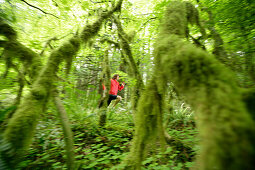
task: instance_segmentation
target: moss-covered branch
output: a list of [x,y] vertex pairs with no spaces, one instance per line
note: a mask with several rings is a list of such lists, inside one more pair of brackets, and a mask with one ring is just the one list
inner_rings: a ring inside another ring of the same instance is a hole
[[121,47],[124,52],[124,54],[129,58],[127,59],[132,72],[131,75],[137,80],[136,85],[133,91],[133,97],[132,101],[133,105],[133,109],[135,110],[137,106],[137,103],[143,89],[144,89],[144,85],[141,74],[135,61],[133,56],[131,48],[129,44],[128,36],[123,29],[121,24],[119,20],[116,16],[113,16],[114,21],[117,26],[118,30],[118,35],[121,41],[120,42]]
[[165,49],[166,45],[172,44],[173,49],[166,54],[162,54],[161,66],[163,67],[164,73],[169,76],[176,86],[177,90],[182,94],[187,102],[192,105],[196,112],[198,117],[198,126],[202,140],[201,141],[202,150],[198,159],[199,169],[209,169],[214,166],[218,169],[253,169],[254,167],[253,160],[255,152],[254,143],[255,132],[254,123],[251,117],[247,112],[243,103],[242,103],[240,91],[231,72],[223,67],[218,61],[208,54],[188,44],[183,43],[173,36],[170,40],[165,40],[158,50]]
[[12,62],[14,58],[18,58],[22,63],[25,69],[25,74],[28,73],[33,82],[38,75],[42,65],[41,60],[39,55],[16,40],[17,38],[17,34],[15,30],[8,24],[4,22],[4,20],[0,18],[0,27],[1,27],[0,31],[0,35],[6,36],[5,37],[9,40],[5,41],[1,41],[0,46],[4,48],[3,54],[2,54],[4,59],[6,62],[6,74],[8,73],[8,69],[13,65]]
[[90,25],[87,25],[83,30],[81,34],[81,38],[84,43],[86,43],[89,39],[94,37],[100,29],[101,26],[103,21],[112,15],[114,12],[119,11],[120,11],[122,2],[124,0],[119,0],[115,6],[110,10],[106,12],[103,12],[100,17],[99,17],[97,21]]
[[232,67],[227,60],[227,52],[225,51],[224,44],[223,40],[221,36],[218,32],[215,27],[214,17],[212,11],[207,8],[202,6],[202,5],[198,0],[199,5],[203,11],[206,11],[208,15],[209,20],[208,23],[208,29],[210,30],[211,36],[214,41],[214,46],[213,53],[217,58],[220,61],[231,68]]
[[39,55],[19,42],[15,40],[11,40],[13,41],[8,41],[5,45],[3,56],[6,61],[12,61],[14,58],[15,57],[19,59],[22,63],[25,69],[25,74],[27,73],[33,82],[38,75],[42,67],[41,59]]
[[32,85],[31,91],[21,102],[21,103],[11,119],[9,120],[8,125],[4,133],[4,140],[11,145],[12,154],[8,160],[15,160],[22,155],[32,141],[35,130],[37,123],[38,117],[42,112],[47,102],[52,84],[54,81],[54,77],[59,65],[63,59],[63,58],[67,56],[72,57],[78,51],[79,47],[79,39],[73,38],[64,44],[58,49],[54,51],[51,55],[47,64],[43,69],[36,81]]
[[57,90],[54,90],[53,95],[53,100],[56,107],[58,111],[58,115],[60,119],[62,126],[62,127],[64,134],[65,144],[67,160],[67,166],[69,170],[71,170],[75,169],[75,159],[74,150],[72,130],[71,130],[68,117],[65,109],[60,98]]

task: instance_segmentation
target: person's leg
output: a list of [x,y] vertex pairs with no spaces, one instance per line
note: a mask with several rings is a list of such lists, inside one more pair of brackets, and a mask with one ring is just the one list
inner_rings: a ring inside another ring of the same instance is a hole
[[111,102],[111,99],[109,95],[108,102],[107,100],[108,106],[109,106]]
[[113,106],[114,108],[122,98],[121,96],[117,96],[116,100]]
[[111,95],[110,93],[108,100],[107,104],[108,102],[108,107],[110,105],[111,101],[117,99],[117,95]]

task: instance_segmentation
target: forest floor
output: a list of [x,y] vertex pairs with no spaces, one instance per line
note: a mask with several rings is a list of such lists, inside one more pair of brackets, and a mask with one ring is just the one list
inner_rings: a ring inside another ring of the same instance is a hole
[[[102,128],[98,126],[98,109],[91,109],[83,110],[83,112],[74,112],[69,116],[74,138],[75,152],[75,157],[77,169],[121,169],[120,164],[122,160],[126,157],[129,151],[134,130],[133,116],[129,109],[120,106],[114,109],[112,108],[108,109],[106,126]],[[187,169],[193,165],[195,155],[198,149],[197,130],[193,118],[188,116],[185,112],[176,112],[169,117],[168,114],[169,121],[166,126],[167,131],[169,135],[179,140],[183,144],[174,143],[168,146],[167,150],[163,153],[159,152],[155,153],[149,153],[147,159],[143,161],[143,169],[158,169],[162,170],[167,169],[176,170]],[[28,152],[24,161],[20,165],[20,169],[31,169],[35,170],[44,169],[67,169],[65,161],[66,158],[64,146],[65,146],[62,130],[54,109],[49,109],[48,113],[41,117],[37,129],[33,143]]]

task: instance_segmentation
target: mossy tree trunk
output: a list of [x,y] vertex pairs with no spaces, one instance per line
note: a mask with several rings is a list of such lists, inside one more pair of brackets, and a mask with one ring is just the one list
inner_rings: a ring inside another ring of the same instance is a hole
[[141,163],[147,155],[149,151],[155,151],[156,147],[160,146],[160,149],[157,151],[164,151],[166,143],[163,126],[163,100],[164,102],[163,96],[159,93],[155,79],[150,80],[143,93],[143,94],[139,100],[136,114],[135,119],[135,133],[131,148],[128,157],[123,161],[124,169],[131,170],[136,170],[141,169]]
[[[205,170],[210,169],[254,169],[254,155],[255,150],[254,146],[255,131],[254,122],[245,107],[241,97],[241,93],[234,76],[232,72],[226,68],[212,56],[208,54],[204,51],[193,46],[187,43],[182,40],[183,35],[171,31],[171,27],[179,27],[173,23],[171,19],[176,18],[171,11],[177,12],[175,8],[170,4],[167,11],[157,43],[155,50],[156,65],[158,65],[162,72],[166,81],[172,81],[178,91],[193,108],[197,115],[198,119],[197,123],[201,138],[201,151],[197,159],[197,169]],[[183,18],[179,17],[180,21],[174,23],[182,23]],[[179,29],[184,29],[180,24]]]
[[175,46],[175,50],[172,49],[164,54],[160,53],[161,59],[161,65],[163,68],[165,75],[169,75],[169,79],[174,83],[178,91],[193,108],[198,116],[197,125],[200,132],[201,142],[201,151],[197,160],[197,165],[196,169],[206,170],[214,167],[221,170],[226,169],[253,169],[254,167],[253,161],[255,148],[254,141],[255,134],[254,123],[250,115],[246,110],[242,101],[240,91],[230,70],[227,69],[222,65],[212,56],[188,44],[178,41],[179,38],[173,36],[166,41],[164,46],[159,47],[159,50],[164,49],[171,44]]

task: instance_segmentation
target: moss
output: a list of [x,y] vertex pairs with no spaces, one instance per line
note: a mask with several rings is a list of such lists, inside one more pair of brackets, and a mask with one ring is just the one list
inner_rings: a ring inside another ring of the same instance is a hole
[[113,16],[114,21],[117,26],[118,30],[118,35],[121,41],[120,40],[120,45],[124,52],[124,53],[127,57],[128,63],[131,70],[131,76],[135,78],[137,81],[137,82],[133,90],[132,91],[132,105],[133,111],[135,111],[137,107],[138,100],[141,95],[142,90],[144,89],[144,85],[140,71],[139,72],[138,67],[133,57],[132,51],[130,46],[129,43],[129,37],[123,29],[121,24],[119,20],[116,16]]
[[249,89],[243,89],[242,92],[242,98],[244,102],[245,103],[248,110],[251,115],[252,115],[254,121],[255,119],[255,106],[254,108],[255,104],[255,89],[253,88]]
[[101,108],[100,111],[99,126],[103,127],[104,125],[105,127],[107,116],[107,109],[108,103],[107,103],[109,95],[108,94],[110,87],[110,82],[111,76],[109,60],[109,54],[108,49],[109,51],[108,47],[105,51],[104,56],[104,60],[102,64],[103,71],[102,74],[102,84],[105,85],[106,89],[104,92],[102,89],[102,93],[100,107]]
[[42,103],[38,102],[31,94],[25,97],[24,101],[19,106],[17,110],[11,119],[9,120],[8,125],[3,137],[7,141],[11,144],[11,146],[14,156],[12,159],[17,158],[26,150],[31,142],[32,142],[33,136],[37,122],[37,119],[41,111]]
[[104,20],[111,16],[114,13],[112,12],[119,11],[121,7],[121,5],[123,0],[119,0],[116,5],[115,7],[114,7],[110,10],[101,14],[101,16],[99,16],[98,20],[92,24],[86,26],[83,30],[81,34],[81,37],[82,41],[86,43],[89,39],[94,37],[97,34],[101,27]]
[[[193,107],[197,114],[198,120],[197,122],[201,137],[201,151],[198,158],[198,165],[197,169],[212,169],[213,166],[216,169],[254,169],[253,161],[254,157],[254,140],[255,134],[254,123],[251,117],[247,112],[241,97],[241,93],[235,80],[233,73],[222,65],[219,61],[204,51],[199,49],[188,43],[183,41],[182,36],[179,31],[165,30],[166,28],[170,28],[167,23],[163,27],[162,31],[159,36],[155,49],[155,53],[156,73],[160,71],[162,80],[157,80],[160,82],[172,81],[178,91],[184,98]],[[176,27],[182,30],[185,27],[181,21]],[[176,14],[167,13],[167,19],[176,16]]]
[[[52,52],[47,63],[36,77],[36,79],[33,83],[30,93],[23,99],[19,107],[10,120],[6,129],[4,133],[4,141],[8,143],[11,147],[7,150],[4,151],[4,155],[9,158],[10,162],[14,162],[18,160],[24,153],[30,145],[32,141],[36,126],[38,117],[43,111],[46,105],[52,89],[52,84],[54,83],[55,75],[58,70],[58,67],[61,62],[65,60],[70,62],[74,56],[79,49],[81,41],[79,37],[73,37],[68,41]],[[122,2],[122,0],[120,0],[114,8],[105,15],[102,15],[96,23],[92,26],[86,26],[81,36],[83,42],[85,42],[90,38],[96,34],[99,30],[101,22],[115,11],[119,9]],[[18,54],[22,53],[29,54],[32,51],[25,48],[18,48],[20,49],[6,50],[11,54],[15,54],[16,50]],[[11,44],[13,46],[19,46],[18,43],[13,41]],[[21,55],[27,60],[30,59],[31,62],[32,58],[26,58],[26,57],[31,55]]]
[[156,79],[152,79],[146,87],[146,88],[138,103],[137,113],[135,115],[135,123],[136,127],[133,142],[130,153],[126,160],[124,161],[125,169],[140,169],[141,163],[146,156],[149,150],[152,151],[156,149],[155,145],[156,141],[160,143],[160,151],[164,150],[166,142],[164,136],[164,132],[162,124],[162,118],[163,96],[158,93],[157,86],[155,80]]
[[175,34],[184,37],[186,33],[186,29],[188,24],[187,18],[186,7],[184,3],[177,1],[172,1],[168,6],[165,12],[165,17],[163,21],[164,24],[162,24],[161,29],[161,35],[162,33],[169,34]]
[[40,56],[30,49],[26,47],[17,41],[13,40],[14,41],[8,41],[5,46],[4,54],[3,54],[6,61],[10,60],[11,61],[15,59],[13,58],[18,58],[23,63],[25,70],[29,75],[32,81],[36,80],[35,79],[35,77],[37,77],[42,66]]
[[28,147],[32,141],[36,126],[38,117],[43,111],[43,109],[47,103],[48,98],[50,94],[55,78],[55,74],[58,69],[58,65],[67,57],[73,57],[79,49],[79,39],[75,38],[71,38],[68,42],[64,43],[61,47],[51,53],[48,63],[47,63],[33,84],[30,92],[22,101],[17,110],[12,117],[8,123],[8,125],[4,133],[4,140],[10,144],[12,149],[11,154],[16,153],[10,159],[15,160],[19,158]]
[[170,44],[176,44],[175,49],[168,52],[168,55],[161,55],[162,59],[161,64],[164,70],[164,74],[168,74],[171,79],[174,83],[177,89],[184,97],[189,104],[194,108],[198,115],[198,126],[202,140],[201,144],[202,150],[198,159],[199,167],[198,169],[210,169],[211,167],[215,167],[219,169],[250,169],[254,168],[252,161],[253,161],[254,155],[254,123],[242,103],[240,90],[237,85],[234,77],[230,70],[228,70],[212,56],[190,45],[180,41],[178,42],[172,37],[173,40],[167,41]]

